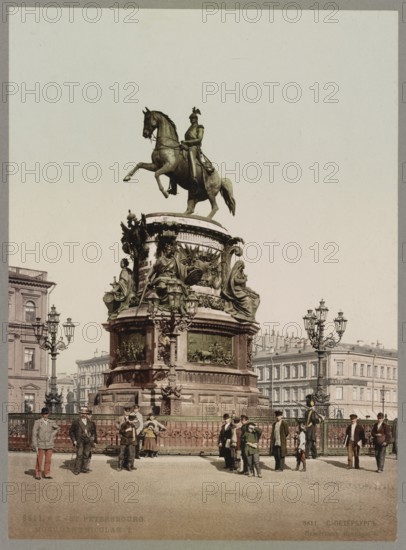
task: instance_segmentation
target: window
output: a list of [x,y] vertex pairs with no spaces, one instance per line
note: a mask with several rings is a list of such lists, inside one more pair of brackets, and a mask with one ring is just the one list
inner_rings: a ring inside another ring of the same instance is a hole
[[367,377],[371,377],[371,365],[367,365]]
[[393,368],[393,379],[396,380],[397,376],[397,369],[395,368]]
[[339,419],[343,419],[344,415],[344,413],[343,409],[337,409],[335,415],[336,418]]
[[24,411],[25,413],[29,413],[34,412],[35,406],[35,394],[25,394],[24,397]]
[[268,382],[270,379],[270,367],[266,367],[265,370],[265,378]]
[[337,362],[336,365],[336,375],[341,376],[343,375],[343,362]]
[[32,301],[27,301],[25,305],[25,321],[30,322],[30,323],[35,322],[35,309],[36,311],[35,303]]
[[284,377],[285,379],[289,379],[290,377],[290,366],[286,365],[284,369]]
[[362,386],[360,389],[360,401],[363,401],[364,399],[364,389]]
[[284,417],[285,415],[285,418],[290,418],[290,412],[292,412],[288,409],[286,409],[285,413]]
[[376,389],[374,389],[374,401],[376,405],[378,401],[378,390]]
[[292,391],[292,400],[297,401],[298,399],[298,388],[293,388]]
[[392,402],[395,403],[397,402],[397,392],[396,390],[392,390]]
[[257,368],[257,373],[258,377],[257,379],[258,381],[262,381],[262,370],[261,368]]
[[280,401],[280,390],[279,388],[275,388],[274,391],[274,399],[276,403],[279,403]]
[[387,367],[387,379],[390,379],[391,377],[391,368],[389,367]]
[[280,366],[276,366],[274,369],[274,378],[275,380],[279,380],[280,378]]
[[363,377],[365,376],[364,367],[365,367],[364,364],[361,364],[360,367],[360,376]]
[[354,363],[353,366],[353,376],[357,376],[357,363]]
[[300,400],[303,401],[305,400],[306,392],[307,391],[303,388],[301,388],[300,391]]
[[317,377],[317,365],[316,363],[312,363],[311,366],[311,376],[313,377]]
[[370,403],[372,399],[372,393],[371,388],[367,387],[369,388],[366,388],[366,400]]
[[339,386],[336,386],[335,391],[335,399],[338,400],[343,400],[343,387]]
[[295,364],[292,368],[292,378],[298,378],[298,366],[296,365]]
[[382,365],[380,368],[380,378],[384,378],[384,368]]
[[290,400],[290,389],[284,389],[284,400],[285,402],[289,402]]
[[358,398],[358,391],[357,387],[353,387],[353,397],[352,397],[355,402]]
[[378,376],[378,366],[374,366],[374,377],[377,378]]
[[307,369],[305,364],[303,364],[302,367],[302,377],[305,378],[306,378],[307,374]]
[[24,351],[24,369],[31,370],[35,368],[35,360],[34,362],[35,356],[35,348],[25,348]]

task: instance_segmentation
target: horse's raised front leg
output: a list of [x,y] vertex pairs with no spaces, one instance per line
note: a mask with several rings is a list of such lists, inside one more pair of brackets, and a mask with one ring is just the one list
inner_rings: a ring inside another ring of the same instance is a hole
[[168,173],[172,171],[173,169],[173,164],[169,162],[166,162],[160,169],[155,172],[155,177],[158,184],[158,186],[161,192],[165,197],[166,198],[168,198],[169,194],[168,193],[163,187],[160,181],[160,176]]
[[139,162],[125,177],[123,180],[125,182],[130,181],[130,180],[135,173],[137,171],[140,169],[144,169],[152,172],[156,172],[158,168],[154,163],[151,163]]

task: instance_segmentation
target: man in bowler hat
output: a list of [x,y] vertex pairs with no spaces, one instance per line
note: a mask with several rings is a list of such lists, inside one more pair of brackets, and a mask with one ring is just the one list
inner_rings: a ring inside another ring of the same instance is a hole
[[44,479],[52,479],[50,475],[51,461],[53,450],[55,437],[59,429],[59,426],[48,418],[49,412],[49,408],[45,407],[41,411],[41,418],[35,421],[34,423],[32,435],[32,448],[37,454],[37,458],[35,468],[35,479],[40,480],[41,478],[42,464],[44,460]]
[[377,421],[372,428],[371,435],[373,439],[375,450],[375,455],[377,466],[377,473],[383,473],[386,451],[387,446],[391,441],[391,433],[390,428],[384,421],[384,416],[381,411],[377,416]]
[[359,458],[360,454],[360,448],[365,445],[366,441],[364,429],[362,426],[357,424],[358,415],[354,414],[350,414],[351,424],[347,427],[345,437],[345,445],[347,449],[348,462],[347,469],[352,469],[353,459],[355,463],[355,470],[360,468]]

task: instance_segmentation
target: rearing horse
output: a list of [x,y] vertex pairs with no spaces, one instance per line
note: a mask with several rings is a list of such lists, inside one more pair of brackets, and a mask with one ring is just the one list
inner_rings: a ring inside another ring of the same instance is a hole
[[233,196],[232,182],[227,178],[221,178],[216,170],[210,175],[205,172],[200,163],[197,163],[197,174],[198,184],[192,181],[186,152],[181,147],[175,125],[169,117],[160,111],[151,111],[147,108],[143,111],[144,117],[143,138],[151,138],[157,128],[156,144],[152,154],[152,163],[139,162],[125,177],[123,181],[129,181],[138,169],[144,169],[154,172],[158,186],[163,195],[168,198],[168,193],[163,187],[160,180],[161,175],[169,176],[172,188],[178,184],[188,191],[188,195],[186,215],[192,215],[197,203],[205,200],[209,200],[212,208],[208,218],[213,218],[219,207],[216,201],[216,196],[220,191],[231,213],[235,215],[235,200]]

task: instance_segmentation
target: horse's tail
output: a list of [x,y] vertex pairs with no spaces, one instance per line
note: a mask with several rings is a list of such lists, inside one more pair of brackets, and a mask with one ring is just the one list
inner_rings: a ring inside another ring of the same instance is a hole
[[232,182],[227,178],[222,178],[221,183],[220,192],[225,202],[228,207],[230,212],[234,215],[235,215],[236,204],[235,200],[233,196],[233,191]]

